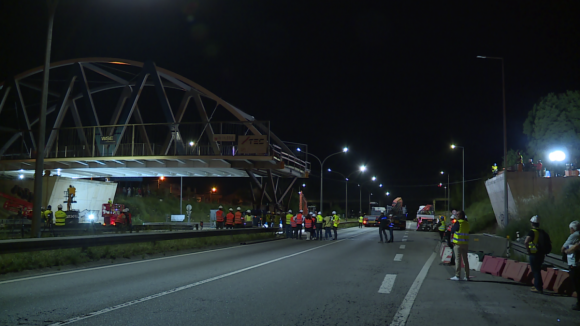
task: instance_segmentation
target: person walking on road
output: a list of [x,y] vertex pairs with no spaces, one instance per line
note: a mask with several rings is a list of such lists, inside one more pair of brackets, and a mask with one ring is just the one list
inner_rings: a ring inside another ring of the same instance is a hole
[[304,222],[303,211],[304,210],[299,210],[299,213],[294,217],[295,225],[296,228],[295,229],[296,238],[300,240],[303,238],[301,238],[302,234],[302,223]]
[[292,211],[293,210],[289,209],[286,215],[285,223],[286,231],[286,238],[293,238],[293,233],[292,224],[293,218]]
[[465,278],[462,280],[469,281],[469,271],[468,250],[469,230],[470,232],[469,222],[465,218],[465,211],[458,211],[458,219],[452,228],[454,248],[453,249],[455,256],[455,276],[450,279],[456,281],[460,280],[462,260],[465,267]]
[[393,230],[394,228],[393,214],[389,214],[388,223],[388,228],[390,237],[387,243],[392,243],[394,240]]
[[326,216],[324,219],[325,238],[325,240],[332,239],[331,231],[332,223],[332,217],[330,216]]
[[530,291],[543,294],[543,282],[541,274],[541,270],[545,255],[551,251],[551,245],[546,249],[547,241],[549,244],[549,237],[545,231],[539,228],[540,226],[537,214],[530,219],[532,228],[525,238],[524,244],[527,249],[528,253],[530,267],[534,276],[534,286]]
[[337,230],[340,223],[340,219],[339,217],[336,213],[336,211],[334,211],[332,212],[333,216],[333,226],[334,236],[333,240],[337,240]]
[[324,219],[321,214],[321,212],[319,211],[316,217],[316,236],[317,240],[322,240],[322,231]]
[[234,221],[234,217],[235,219],[233,212],[233,208],[229,208],[229,211],[227,215],[226,216],[225,228],[228,229],[233,229]]
[[580,265],[578,261],[580,257],[580,222],[576,221],[572,221],[569,226],[570,230],[570,235],[567,240],[562,247],[561,251],[567,255],[567,261],[569,266],[570,278],[572,281],[573,289],[577,294],[577,301],[572,307],[573,310],[580,310],[580,288]]
[[237,210],[235,214],[233,215],[235,216],[234,221],[234,228],[242,228],[242,216],[241,207],[237,207]]
[[[389,220],[383,213],[380,214],[378,222],[379,222],[379,231],[380,239],[379,243],[388,243],[389,242],[388,239],[386,232],[387,228],[388,228]],[[383,241],[383,234],[385,238],[384,242]]]
[[216,229],[223,229],[224,225],[224,215],[223,208],[221,205],[218,207],[218,211],[216,211]]
[[362,228],[363,226],[363,224],[364,218],[362,214],[360,214],[359,219],[359,228]]

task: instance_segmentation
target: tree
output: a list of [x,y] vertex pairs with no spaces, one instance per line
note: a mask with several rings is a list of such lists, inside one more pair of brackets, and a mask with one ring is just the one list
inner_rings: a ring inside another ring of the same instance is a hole
[[541,99],[528,114],[528,116],[524,123],[524,134],[528,136],[529,142],[528,146],[530,155],[534,155],[535,159],[546,159],[551,151],[558,149],[567,151],[567,160],[572,161],[579,156],[580,142],[580,91],[568,91],[565,93],[557,94],[551,93]]

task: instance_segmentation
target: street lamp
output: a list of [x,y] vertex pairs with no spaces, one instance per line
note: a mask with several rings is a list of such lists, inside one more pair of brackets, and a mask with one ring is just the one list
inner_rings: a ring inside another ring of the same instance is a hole
[[509,221],[508,210],[508,194],[507,171],[507,131],[506,112],[505,89],[505,76],[504,61],[503,57],[497,57],[477,56],[477,58],[482,59],[499,60],[501,61],[502,77],[502,89],[503,111],[503,128],[504,162],[504,207],[505,225],[507,225]]
[[[448,179],[446,190],[447,206],[447,211],[451,212],[450,211],[450,186],[449,177],[449,173],[447,173]],[[444,175],[445,173],[444,171],[440,171],[441,175]]]
[[386,192],[386,196],[389,196],[390,194],[390,192]]
[[376,177],[374,175],[372,178],[372,181],[376,181]]
[[465,173],[464,154],[464,147],[461,146],[451,145],[451,149],[460,148],[462,149],[462,163],[463,169],[462,167],[463,172],[462,191],[462,210],[465,211]]
[[[321,181],[320,188],[320,211],[324,210],[323,209],[323,166],[327,159],[335,155],[348,152],[348,148],[344,147],[342,151],[331,154],[327,156],[324,160],[320,160],[317,156],[311,153],[305,151],[306,155],[310,155],[317,159],[319,162],[321,167],[320,172],[321,170],[320,177],[320,183]],[[301,148],[297,148],[297,152],[301,152]]]

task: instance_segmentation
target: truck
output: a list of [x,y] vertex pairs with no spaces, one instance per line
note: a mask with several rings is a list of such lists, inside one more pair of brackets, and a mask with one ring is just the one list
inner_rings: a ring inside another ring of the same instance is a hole
[[433,205],[424,205],[419,207],[419,209],[417,212],[417,231],[436,231],[436,225],[435,221],[436,221],[434,213],[434,209]]
[[377,222],[378,217],[382,214],[380,213],[385,213],[385,215],[387,210],[385,207],[373,206],[372,205],[373,204],[379,205],[377,204],[379,203],[371,203],[371,211],[370,210],[369,214],[364,216],[363,219],[363,224],[365,227],[369,227],[380,226]]
[[407,213],[406,209],[403,205],[403,201],[401,197],[397,197],[393,202],[387,214],[390,216],[392,215],[391,219],[394,226],[392,228],[400,230],[405,230],[406,228]]

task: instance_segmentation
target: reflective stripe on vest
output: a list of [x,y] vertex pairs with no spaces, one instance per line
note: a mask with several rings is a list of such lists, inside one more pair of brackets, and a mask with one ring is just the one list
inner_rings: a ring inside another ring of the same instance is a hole
[[310,218],[306,218],[305,221],[305,228],[311,228],[312,226],[312,219]]
[[234,223],[234,214],[230,212],[226,216],[226,224],[228,224],[229,225]]
[[238,212],[235,213],[234,223],[237,224],[241,224],[242,222],[242,213],[238,211]]
[[293,219],[293,215],[291,214],[287,214],[286,217],[286,224],[291,224],[291,222]]
[[216,210],[216,221],[219,222],[223,222],[224,220],[223,212],[222,210],[218,210],[217,212]]
[[299,226],[300,225],[303,223],[303,216],[300,212],[299,214],[297,214],[296,218],[296,222]]
[[296,227],[297,225],[296,221],[293,219],[291,221],[291,227]]
[[363,223],[363,218],[364,220],[363,216],[360,216],[359,219],[359,223]]
[[251,215],[246,215],[245,218],[245,222],[252,222],[253,219]]
[[321,215],[317,215],[316,219],[317,221],[317,223],[322,223],[323,221],[323,217]]
[[454,233],[453,239],[453,243],[458,244],[467,244],[469,239],[469,233],[470,229],[469,224],[470,223],[465,220],[458,220],[459,226],[459,231]]
[[63,226],[65,225],[66,215],[67,217],[66,213],[60,210],[55,213],[55,220],[56,218],[55,225],[58,226]]
[[333,218],[333,225],[334,227],[338,227],[340,219],[337,215],[334,215]]
[[441,224],[438,229],[439,231],[444,232],[445,230],[445,224],[444,220],[441,220],[440,222]]
[[539,241],[539,232],[537,229],[533,228],[532,230],[534,233],[534,238],[533,240],[529,242],[528,246],[530,251],[530,253],[535,254],[538,252],[537,248],[537,244]]

